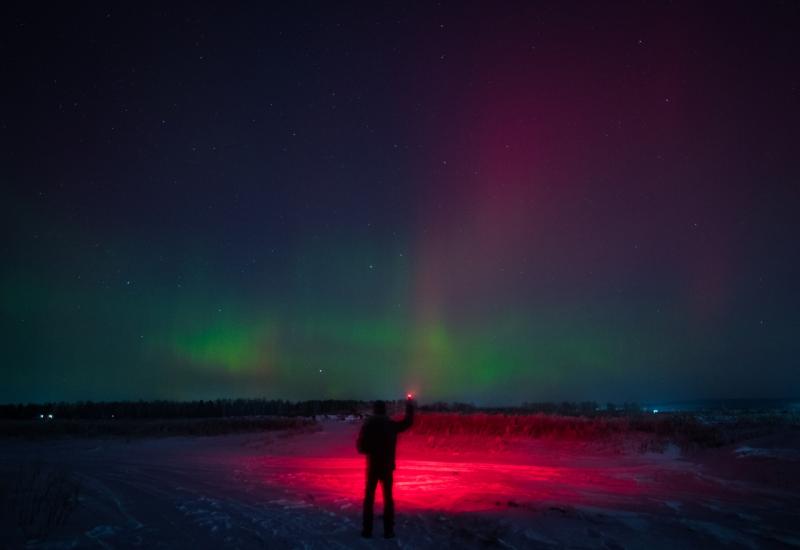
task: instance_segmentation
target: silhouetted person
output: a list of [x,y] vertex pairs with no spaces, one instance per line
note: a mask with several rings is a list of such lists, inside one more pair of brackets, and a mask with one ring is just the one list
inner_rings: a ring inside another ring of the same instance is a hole
[[373,410],[374,415],[368,418],[362,427],[357,440],[357,448],[359,453],[367,455],[366,487],[363,508],[363,523],[362,536],[368,537],[372,536],[374,500],[377,484],[381,482],[384,501],[384,537],[389,538],[394,537],[394,505],[392,493],[393,473],[395,466],[395,454],[397,434],[409,428],[413,424],[414,408],[413,401],[409,395],[406,405],[405,416],[402,421],[393,421],[386,415],[386,404],[382,401],[375,401]]

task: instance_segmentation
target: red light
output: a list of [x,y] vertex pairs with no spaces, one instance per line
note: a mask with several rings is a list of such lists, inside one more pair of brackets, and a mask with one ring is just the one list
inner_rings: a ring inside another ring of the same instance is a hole
[[410,393],[407,394],[407,399],[412,399],[413,397],[414,396]]

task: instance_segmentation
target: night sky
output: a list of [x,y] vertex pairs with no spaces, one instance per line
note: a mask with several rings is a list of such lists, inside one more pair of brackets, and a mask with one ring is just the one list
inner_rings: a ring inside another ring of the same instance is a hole
[[0,170],[2,217],[0,402],[261,396],[288,399],[401,397],[411,389],[424,401],[443,399],[492,404],[581,399],[646,401],[714,397],[793,397],[800,394],[800,41],[800,5],[796,2],[689,2],[586,3],[258,3],[254,6],[155,4],[27,3],[0,8]]

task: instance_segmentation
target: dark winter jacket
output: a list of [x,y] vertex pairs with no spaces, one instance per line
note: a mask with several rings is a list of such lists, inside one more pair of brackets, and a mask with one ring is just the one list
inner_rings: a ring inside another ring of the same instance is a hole
[[374,415],[368,418],[362,427],[357,440],[357,449],[359,453],[367,455],[369,469],[385,471],[395,469],[395,455],[397,434],[409,428],[413,424],[414,409],[412,403],[408,402],[406,406],[405,417],[400,421],[391,420],[387,415]]

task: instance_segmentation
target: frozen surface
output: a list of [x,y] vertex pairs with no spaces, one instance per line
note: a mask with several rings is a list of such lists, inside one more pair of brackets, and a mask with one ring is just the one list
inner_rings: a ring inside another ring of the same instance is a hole
[[455,440],[443,444],[412,434],[400,436],[395,484],[398,539],[383,541],[378,518],[376,539],[369,541],[359,538],[360,510],[364,463],[353,447],[358,424],[325,420],[318,432],[253,434],[214,437],[135,440],[104,440],[2,441],[0,478],[7,493],[31,469],[56,469],[79,483],[79,503],[65,523],[40,540],[29,540],[18,526],[19,511],[7,506],[3,509],[1,547],[58,548],[395,548],[454,548],[458,547],[557,548],[800,547],[800,438],[794,433],[685,456],[672,447],[663,453],[621,452],[619,447],[537,440],[522,442]]

